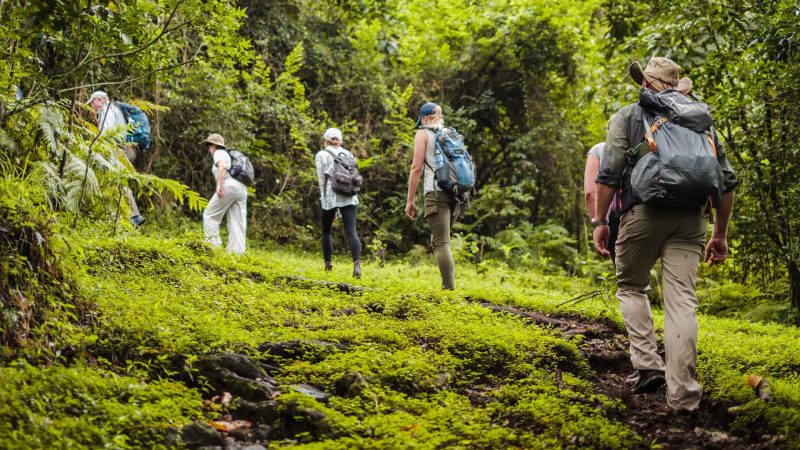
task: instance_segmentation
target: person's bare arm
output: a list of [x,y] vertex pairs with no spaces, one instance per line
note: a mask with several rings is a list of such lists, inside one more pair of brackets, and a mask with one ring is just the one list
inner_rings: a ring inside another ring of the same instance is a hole
[[216,193],[220,199],[224,196],[223,187],[223,182],[227,169],[226,164],[222,161],[217,162],[217,182]]
[[[592,221],[596,221],[605,220],[615,192],[615,188],[601,183],[596,183],[597,191],[595,209],[595,213],[592,218]],[[608,241],[610,233],[608,225],[599,225],[594,228],[593,235],[593,241],[596,249],[599,254],[605,257],[610,257],[610,252],[608,248]]]
[[715,222],[712,236],[706,247],[704,261],[712,265],[723,262],[728,257],[727,230],[734,202],[734,194],[732,190],[724,194],[719,208],[717,208],[715,216]]
[[598,158],[592,154],[589,154],[586,161],[584,177],[584,196],[587,213],[590,219],[594,217],[596,197],[597,189],[595,181],[600,169],[600,162]]
[[428,142],[428,136],[425,131],[421,130],[415,135],[414,154],[409,175],[409,181],[407,197],[407,201],[405,209],[405,216],[412,220],[415,218],[415,199],[416,193],[422,172],[425,158],[425,153]]

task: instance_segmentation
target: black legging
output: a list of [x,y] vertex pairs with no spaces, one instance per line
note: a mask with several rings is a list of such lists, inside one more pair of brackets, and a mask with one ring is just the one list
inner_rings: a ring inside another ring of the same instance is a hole
[[361,250],[361,246],[356,229],[356,204],[343,207],[335,208],[328,210],[322,210],[322,248],[324,260],[327,262],[331,261],[333,250],[333,245],[331,233],[333,223],[337,208],[340,212],[343,220],[344,228],[348,237],[351,254],[353,261],[360,260]]

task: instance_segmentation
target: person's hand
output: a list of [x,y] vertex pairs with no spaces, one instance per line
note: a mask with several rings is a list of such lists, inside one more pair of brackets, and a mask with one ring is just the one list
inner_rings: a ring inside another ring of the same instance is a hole
[[223,187],[220,185],[218,185],[216,191],[217,196],[220,198],[221,198],[224,196]]
[[709,241],[706,247],[704,261],[708,263],[711,267],[716,264],[721,263],[728,257],[728,245],[725,237],[712,237]]
[[405,214],[410,220],[414,220],[415,218],[415,205],[413,201],[407,201],[407,203],[405,209]]
[[595,227],[593,233],[593,242],[596,250],[598,254],[602,256],[607,258],[611,256],[610,252],[608,248],[608,243],[610,234],[610,230],[608,225],[600,225]]

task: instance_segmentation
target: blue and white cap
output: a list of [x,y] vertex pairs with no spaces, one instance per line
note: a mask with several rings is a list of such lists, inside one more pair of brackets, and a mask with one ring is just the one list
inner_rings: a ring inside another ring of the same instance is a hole
[[433,114],[439,106],[438,104],[431,102],[427,102],[419,109],[419,113],[416,121],[415,128],[420,128],[422,125],[422,118],[429,115]]

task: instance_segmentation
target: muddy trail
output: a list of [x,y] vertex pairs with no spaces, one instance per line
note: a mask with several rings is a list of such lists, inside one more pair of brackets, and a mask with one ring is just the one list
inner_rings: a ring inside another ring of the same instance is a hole
[[513,307],[497,305],[486,301],[474,300],[475,302],[496,312],[512,314],[538,326],[545,327],[560,333],[569,339],[582,335],[584,340],[580,348],[595,373],[594,383],[597,392],[621,401],[625,407],[616,419],[634,429],[651,448],[686,449],[700,448],[719,449],[776,449],[782,447],[779,438],[760,433],[756,430],[732,432],[730,427],[735,417],[728,410],[735,405],[703,399],[699,410],[689,415],[676,413],[666,405],[664,385],[655,393],[634,395],[630,393],[630,384],[625,379],[634,372],[628,354],[628,341],[623,331],[618,330],[609,322],[591,320],[574,314],[548,315]]

